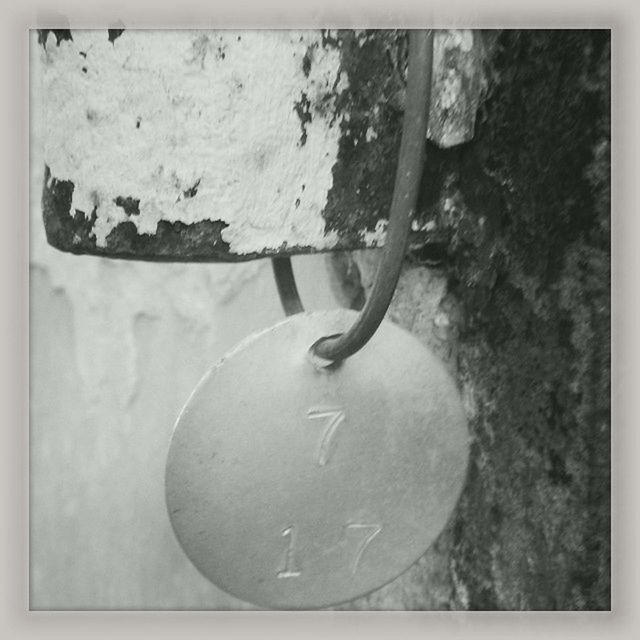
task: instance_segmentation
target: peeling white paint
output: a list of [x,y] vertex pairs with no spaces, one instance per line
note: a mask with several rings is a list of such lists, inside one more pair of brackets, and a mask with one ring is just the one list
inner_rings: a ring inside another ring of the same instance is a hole
[[[384,244],[388,223],[388,219],[379,219],[376,223],[375,229],[372,231],[364,230],[360,232],[360,236],[363,242],[366,247],[382,247]],[[411,223],[411,230],[415,232],[424,231],[429,232],[434,230],[437,226],[435,220],[429,220],[422,224],[421,225],[415,218]]]
[[[43,87],[47,64],[37,53],[43,49],[36,44],[36,35],[33,31],[31,44],[34,62],[30,68],[31,84],[30,109],[31,113],[30,194],[31,205],[30,246],[31,267],[43,270],[54,289],[64,292],[74,313],[75,353],[77,368],[82,385],[79,391],[90,405],[105,411],[114,409],[108,405],[116,401],[128,421],[126,409],[138,386],[134,329],[137,319],[141,317],[156,319],[168,316],[186,321],[192,332],[208,337],[202,347],[205,352],[211,349],[215,338],[211,333],[211,323],[221,312],[222,305],[231,300],[251,281],[258,277],[267,265],[262,261],[245,262],[240,264],[156,264],[120,260],[114,261],[86,256],[80,257],[55,250],[47,244],[40,205],[42,191],[45,143],[50,140]],[[115,376],[107,369],[115,360],[119,365]],[[104,389],[115,389],[114,393],[105,398]]]
[[[105,246],[107,236],[120,222],[133,222],[139,234],[154,234],[160,221],[191,223],[222,220],[229,225],[222,234],[236,254],[279,248],[283,244],[329,248],[337,243],[337,233],[325,234],[323,212],[332,183],[332,170],[337,158],[341,118],[334,119],[332,98],[325,102],[323,116],[313,111],[315,103],[328,94],[334,96],[349,84],[346,73],[339,71],[339,52],[332,48],[323,48],[320,31],[125,31],[112,44],[104,31],[72,31],[73,40],[57,44],[52,33],[40,54],[43,65],[45,160],[55,178],[75,183],[72,207],[90,215],[95,206],[97,218],[93,230],[98,246]],[[305,93],[313,118],[305,125],[305,143],[301,145],[302,123],[294,109]],[[113,201],[118,197],[139,200],[139,214],[129,215]],[[302,60],[310,46],[314,57],[307,77],[302,69]],[[185,196],[197,183],[197,194]]]
[[371,127],[368,127],[367,132],[366,130],[365,136],[366,142],[370,142],[373,140],[377,139],[378,135],[376,131]]
[[379,219],[376,223],[375,229],[372,231],[363,230],[360,234],[365,246],[370,247],[378,247],[383,245],[386,234],[386,230],[388,225],[388,220],[384,219]]

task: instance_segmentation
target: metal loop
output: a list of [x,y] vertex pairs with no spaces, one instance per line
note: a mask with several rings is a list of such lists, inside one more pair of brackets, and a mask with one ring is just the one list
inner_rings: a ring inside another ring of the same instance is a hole
[[[392,201],[382,259],[377,271],[375,281],[366,303],[359,317],[349,330],[337,336],[326,336],[319,339],[311,348],[316,356],[331,362],[342,360],[354,354],[366,344],[382,321],[390,303],[400,275],[412,219],[415,211],[425,158],[425,146],[431,90],[433,47],[433,30],[420,31],[412,29],[409,33],[409,49],[407,95],[401,143]],[[286,313],[291,315],[304,310],[298,294],[289,257],[273,258],[272,263],[280,297]]]
[[287,316],[303,312],[304,308],[299,295],[296,284],[291,262],[289,257],[274,257],[271,261],[280,299],[285,312]]

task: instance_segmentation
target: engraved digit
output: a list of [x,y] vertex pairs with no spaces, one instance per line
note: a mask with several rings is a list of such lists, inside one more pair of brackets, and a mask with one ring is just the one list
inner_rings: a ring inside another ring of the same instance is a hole
[[307,413],[308,419],[319,419],[323,418],[328,419],[326,428],[322,436],[318,450],[317,461],[320,466],[324,466],[328,461],[331,450],[331,444],[333,436],[340,423],[344,421],[345,417],[344,411],[340,408],[327,409],[317,408],[310,408]]
[[291,526],[285,529],[282,533],[283,537],[288,538],[288,544],[284,556],[284,568],[277,573],[277,578],[284,578],[297,577],[302,573],[296,569],[294,554],[295,548],[295,528]]
[[360,560],[366,549],[373,539],[379,534],[382,529],[382,526],[377,524],[365,524],[354,523],[346,525],[346,530],[357,530],[363,532],[365,536],[358,546],[352,570],[354,574],[356,573]]

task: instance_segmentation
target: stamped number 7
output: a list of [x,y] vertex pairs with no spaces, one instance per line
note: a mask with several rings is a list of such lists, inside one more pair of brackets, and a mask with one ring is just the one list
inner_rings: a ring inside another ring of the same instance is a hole
[[332,439],[339,425],[344,421],[345,417],[344,411],[340,408],[333,408],[329,409],[316,407],[308,410],[307,415],[308,419],[327,419],[326,427],[323,433],[318,450],[317,461],[320,466],[324,466],[328,461],[331,450]]
[[379,524],[370,524],[352,523],[345,526],[347,534],[350,531],[355,531],[362,537],[357,548],[355,558],[352,567],[352,572],[355,574],[365,550],[372,541],[382,530],[382,526]]

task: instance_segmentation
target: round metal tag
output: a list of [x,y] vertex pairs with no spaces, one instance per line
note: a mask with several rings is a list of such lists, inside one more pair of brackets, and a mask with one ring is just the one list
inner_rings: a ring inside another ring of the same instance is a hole
[[168,510],[176,536],[190,560],[209,580],[236,597],[264,607],[289,609],[325,607],[356,598],[385,584],[403,572],[424,553],[444,527],[459,497],[466,473],[468,436],[465,417],[455,384],[440,361],[411,334],[386,321],[360,352],[333,367],[323,368],[312,363],[308,349],[319,337],[346,331],[358,315],[354,311],[338,310],[295,315],[267,330],[249,337],[205,375],[183,409],[172,437],[166,469],[166,495]]

